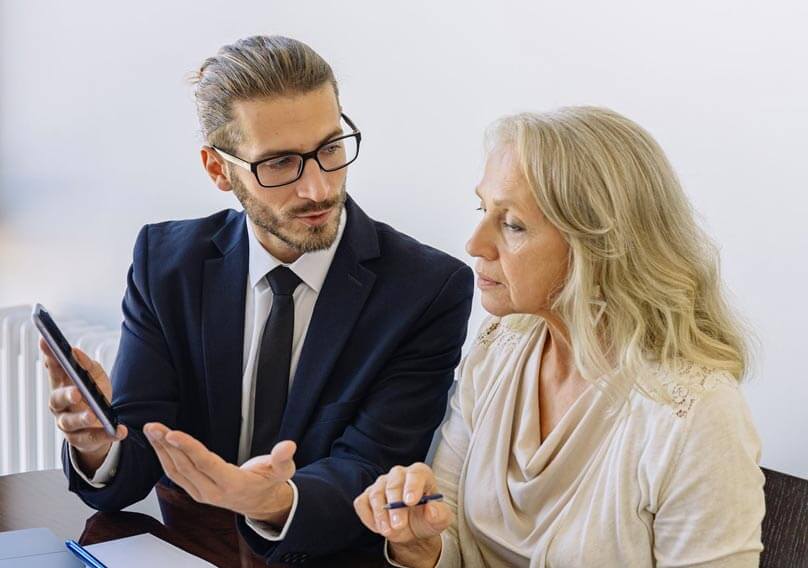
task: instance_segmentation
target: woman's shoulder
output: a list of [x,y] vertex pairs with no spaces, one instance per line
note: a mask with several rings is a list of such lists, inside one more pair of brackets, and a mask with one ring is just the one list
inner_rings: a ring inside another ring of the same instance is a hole
[[681,361],[666,369],[654,364],[637,384],[637,391],[632,396],[632,412],[651,436],[659,443],[663,439],[676,445],[687,444],[691,446],[718,447],[729,438],[740,438],[757,445],[758,440],[751,414],[737,379],[726,371],[686,361]]
[[[641,388],[632,393],[627,431],[637,443],[639,466],[645,472],[643,478],[649,479],[657,492],[661,492],[672,471],[688,472],[694,476],[711,476],[710,470],[720,471],[731,463],[735,469],[755,470],[760,454],[760,440],[750,411],[738,382],[729,372],[688,362],[676,364],[673,368],[661,369],[658,365],[645,376]],[[655,390],[651,394],[640,390]]]
[[694,414],[708,412],[715,406],[736,406],[744,403],[737,379],[728,372],[690,361],[677,361],[671,365],[663,366],[656,364],[649,364],[647,370],[636,382],[637,389],[657,412],[671,415],[680,419],[692,418]]

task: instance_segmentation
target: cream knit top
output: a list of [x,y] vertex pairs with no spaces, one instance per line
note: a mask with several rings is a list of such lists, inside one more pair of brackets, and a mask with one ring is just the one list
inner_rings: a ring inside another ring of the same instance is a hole
[[758,466],[760,444],[747,406],[733,376],[690,364],[674,377],[649,368],[646,376],[633,378],[648,392],[659,393],[666,402],[659,402],[628,387],[624,396],[595,385],[588,387],[545,440],[540,442],[538,387],[540,356],[547,329],[541,319],[531,316],[490,317],[458,370],[458,383],[433,464],[439,487],[456,513],[456,523],[444,532],[439,567],[588,567],[702,566],[757,567],[761,545],[761,523],[764,515],[763,476]]

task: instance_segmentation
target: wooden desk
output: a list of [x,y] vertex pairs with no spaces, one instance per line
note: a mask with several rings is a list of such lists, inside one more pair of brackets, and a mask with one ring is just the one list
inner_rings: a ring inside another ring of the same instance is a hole
[[[263,560],[252,553],[237,531],[234,514],[230,511],[196,503],[183,492],[160,486],[144,501],[122,512],[102,513],[89,508],[78,497],[67,490],[67,481],[59,469],[4,476],[0,476],[0,532],[28,528],[47,527],[63,539],[76,539],[82,544],[92,544],[148,532],[214,564],[223,567],[265,567]],[[323,567],[380,568],[386,565],[380,555],[360,552],[352,552],[312,560],[306,563],[306,567]]]

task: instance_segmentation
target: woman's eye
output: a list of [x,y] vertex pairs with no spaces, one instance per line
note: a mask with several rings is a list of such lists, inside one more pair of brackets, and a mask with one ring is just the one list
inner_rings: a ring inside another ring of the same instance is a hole
[[512,232],[516,233],[524,231],[524,229],[522,226],[506,222],[503,222],[503,226],[508,230]]

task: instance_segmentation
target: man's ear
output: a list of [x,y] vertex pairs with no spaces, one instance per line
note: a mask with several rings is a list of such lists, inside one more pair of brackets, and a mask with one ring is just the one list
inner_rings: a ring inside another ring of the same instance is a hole
[[209,146],[203,146],[200,150],[203,167],[213,182],[219,190],[227,192],[232,190],[231,184],[227,176],[224,160],[218,154],[215,149]]

